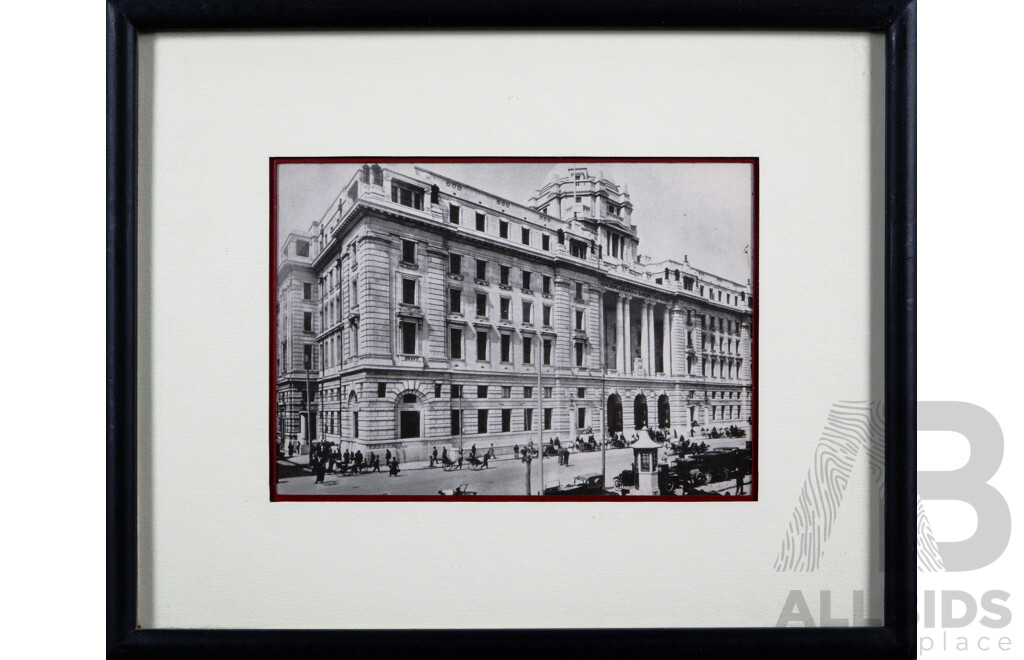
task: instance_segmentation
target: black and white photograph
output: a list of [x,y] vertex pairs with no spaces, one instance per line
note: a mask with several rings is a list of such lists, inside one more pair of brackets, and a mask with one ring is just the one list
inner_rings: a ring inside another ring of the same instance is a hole
[[653,497],[702,501],[726,498],[757,500],[756,368],[758,162],[756,158],[518,159],[274,158],[270,162],[272,261],[271,496],[272,500],[427,499],[474,496],[478,499]]

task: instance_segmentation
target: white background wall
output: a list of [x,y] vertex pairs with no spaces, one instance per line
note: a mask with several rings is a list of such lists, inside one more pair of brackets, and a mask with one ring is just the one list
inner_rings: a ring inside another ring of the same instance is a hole
[[[99,4],[67,2],[59,13],[37,10],[25,3],[8,8],[3,49],[7,95],[2,125],[6,178],[3,280],[15,294],[5,305],[35,323],[4,323],[7,371],[4,422],[8,464],[4,481],[5,565],[10,569],[4,599],[14,656],[24,656],[46,644],[45,654],[101,655],[104,619],[103,413],[104,15]],[[1021,464],[1019,402],[1021,360],[1019,344],[1020,178],[1019,156],[1024,147],[1019,115],[1019,30],[1024,10],[1009,2],[929,2],[921,8],[919,56],[919,398],[968,400],[988,408],[1002,424],[1007,443],[1003,467],[992,482],[1020,513],[1022,486],[1015,473]],[[1010,606],[1019,616],[1023,584],[1009,559],[1016,545],[1014,539],[1002,560],[983,570],[956,575],[921,575],[919,589],[962,589],[975,593],[998,588],[1011,592]],[[965,457],[954,440],[921,436],[920,467],[946,469]],[[971,534],[973,513],[939,509],[928,511],[937,536],[950,540]],[[1004,630],[1019,648],[1019,622]],[[944,657],[985,657],[979,653],[947,653]],[[42,438],[54,446],[45,452],[35,449]]]

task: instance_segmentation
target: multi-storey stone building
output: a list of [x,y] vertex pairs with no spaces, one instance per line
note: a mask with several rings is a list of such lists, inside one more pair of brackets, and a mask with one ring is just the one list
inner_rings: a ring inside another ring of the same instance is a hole
[[378,449],[390,448],[406,460],[422,459],[432,447],[478,444],[501,449],[555,436],[568,438],[592,429],[632,434],[636,428],[671,427],[686,434],[696,426],[748,426],[751,413],[751,288],[694,268],[686,259],[650,263],[639,255],[629,193],[591,167],[558,167],[525,206],[417,166],[406,173],[376,165],[364,165],[347,185],[334,206],[312,229],[318,333],[305,338],[316,343],[319,430],[323,439]]
[[315,400],[320,358],[315,339],[320,329],[318,277],[312,266],[315,252],[311,235],[292,231],[281,242],[278,255],[276,316],[277,322],[276,340],[277,408],[277,439],[279,447],[285,447],[287,442],[298,441],[306,449],[310,440],[315,440],[317,430]]

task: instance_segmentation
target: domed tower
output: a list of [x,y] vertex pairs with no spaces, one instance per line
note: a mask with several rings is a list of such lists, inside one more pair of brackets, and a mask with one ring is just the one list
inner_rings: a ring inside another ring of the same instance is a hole
[[592,225],[598,234],[604,259],[612,260],[635,261],[637,240],[631,217],[633,208],[626,185],[620,186],[605,176],[602,170],[587,164],[560,163],[549,172],[544,183],[529,201],[531,207],[543,213],[567,222],[574,221]]

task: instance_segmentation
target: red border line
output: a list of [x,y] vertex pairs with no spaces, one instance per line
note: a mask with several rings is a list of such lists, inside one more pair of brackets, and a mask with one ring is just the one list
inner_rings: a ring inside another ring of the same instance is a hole
[[[270,239],[269,356],[270,378],[269,414],[270,442],[270,468],[269,472],[270,502],[422,502],[426,501],[473,502],[710,502],[722,503],[758,501],[759,490],[758,413],[759,407],[758,366],[759,340],[759,157],[424,157],[402,156],[355,156],[351,157],[273,157],[269,159],[270,170],[269,213]],[[751,323],[751,454],[752,466],[750,494],[735,496],[700,495],[684,496],[527,496],[519,495],[497,496],[384,495],[286,495],[277,493],[277,381],[276,358],[277,240],[277,166],[283,164],[366,163],[543,163],[573,162],[580,163],[622,162],[637,163],[743,163],[752,165],[752,240],[751,247],[753,304]]]

